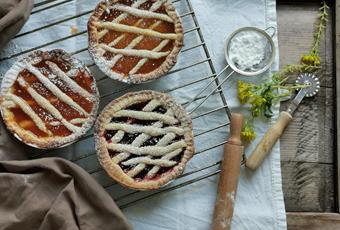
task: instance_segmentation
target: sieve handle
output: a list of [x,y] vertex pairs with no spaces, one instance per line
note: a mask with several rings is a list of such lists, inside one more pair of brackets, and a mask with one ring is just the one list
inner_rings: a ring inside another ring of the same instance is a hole
[[246,167],[252,170],[256,170],[261,164],[270,151],[277,141],[281,136],[284,130],[292,120],[292,117],[290,113],[284,111],[282,112],[281,112],[278,119],[275,124],[271,127],[269,129],[261,140],[258,144],[255,149],[250,156],[246,161]]
[[224,154],[223,159],[221,163],[221,169],[217,195],[215,205],[214,213],[212,230],[229,230],[231,226],[231,222],[233,214],[234,204],[237,188],[241,162],[243,151],[244,150],[241,142],[240,135],[243,124],[243,116],[239,114],[232,113],[230,121],[230,137],[224,147]]
[[[268,35],[272,38],[275,36],[276,32],[276,28],[274,26],[270,26],[265,29],[265,30]],[[270,33],[270,30],[272,30],[272,33]]]

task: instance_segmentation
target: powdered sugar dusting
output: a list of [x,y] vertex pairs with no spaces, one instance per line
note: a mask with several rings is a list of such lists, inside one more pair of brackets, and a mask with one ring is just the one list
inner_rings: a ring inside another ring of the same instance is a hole
[[263,68],[266,64],[265,62],[271,51],[268,45],[268,41],[266,37],[258,32],[254,31],[242,31],[233,37],[230,43],[228,53],[230,60],[235,64],[238,69],[245,71],[249,71],[253,72]]

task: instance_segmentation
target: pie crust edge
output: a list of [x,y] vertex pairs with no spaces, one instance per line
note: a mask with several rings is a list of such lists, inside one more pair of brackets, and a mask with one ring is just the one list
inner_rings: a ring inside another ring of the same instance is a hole
[[[192,122],[190,117],[181,106],[174,102],[173,98],[166,94],[150,90],[144,90],[142,91],[128,93],[112,101],[106,106],[98,117],[94,127],[94,132],[95,146],[98,158],[100,163],[107,173],[116,181],[126,187],[139,190],[152,190],[157,189],[164,185],[165,185],[182,174],[189,159],[190,160],[194,153],[194,147],[192,127]],[[181,121],[182,126],[185,130],[184,139],[187,145],[184,151],[183,156],[177,165],[172,168],[171,172],[170,172],[156,180],[149,180],[137,182],[125,173],[117,163],[113,163],[106,146],[107,142],[103,136],[105,131],[105,124],[111,121],[112,114],[124,108],[125,102],[136,101],[136,99],[143,101],[155,99],[160,101],[169,108],[171,108],[176,118]]]
[[75,132],[65,137],[52,137],[40,138],[33,135],[28,131],[20,127],[12,118],[12,113],[8,109],[3,106],[0,106],[1,115],[6,126],[9,131],[18,139],[28,145],[37,148],[44,149],[48,149],[59,148],[64,147],[73,143],[86,134],[88,130],[92,127],[94,123],[96,118],[99,105],[99,91],[95,79],[87,67],[81,62],[77,59],[73,57],[65,51],[61,49],[52,49],[54,50],[45,51],[37,50],[32,52],[28,54],[16,61],[6,73],[3,78],[1,85],[0,98],[0,105],[5,101],[4,95],[9,91],[13,84],[16,80],[21,69],[17,64],[24,61],[31,63],[30,59],[39,58],[43,55],[54,56],[61,56],[65,61],[69,61],[72,67],[76,66],[87,72],[93,79],[93,83],[91,87],[95,92],[93,99],[93,106],[88,118],[86,122],[83,123],[79,132]]
[[[96,7],[93,13],[90,17],[88,23],[88,33],[89,35],[88,40],[89,44],[88,49],[90,54],[94,61],[101,71],[103,71],[106,75],[115,80],[118,80],[127,83],[139,84],[145,82],[154,80],[159,78],[165,74],[176,64],[178,55],[183,45],[183,40],[184,36],[182,23],[180,18],[177,13],[176,9],[173,5],[169,0],[164,1],[164,5],[165,9],[170,17],[174,20],[175,33],[177,34],[178,38],[175,40],[173,49],[167,57],[165,61],[156,69],[149,73],[143,74],[134,74],[126,76],[112,71],[111,68],[106,65],[106,63],[101,61],[101,57],[97,54],[98,46],[98,35],[97,28],[95,25],[95,21],[99,20],[99,18],[105,10],[106,4],[105,0],[102,0]],[[114,4],[119,0],[115,0],[110,4]]]

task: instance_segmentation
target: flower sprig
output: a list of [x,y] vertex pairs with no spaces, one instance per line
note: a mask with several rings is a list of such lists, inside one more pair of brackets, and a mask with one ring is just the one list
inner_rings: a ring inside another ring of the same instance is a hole
[[329,7],[327,5],[325,1],[324,2],[323,0],[322,5],[319,9],[319,24],[317,27],[317,31],[315,34],[312,48],[309,54],[307,55],[302,55],[301,59],[301,63],[309,65],[319,66],[320,64],[319,47],[322,35],[327,23],[328,19],[328,11]]
[[256,134],[254,130],[253,124],[254,123],[249,121],[251,120],[246,120],[241,132],[241,135],[243,139],[244,140],[248,142],[250,142],[254,139],[256,138]]
[[300,63],[287,65],[279,71],[273,74],[270,81],[259,84],[250,83],[240,80],[237,82],[238,92],[238,97],[241,104],[250,104],[250,117],[247,118],[241,133],[242,139],[250,143],[256,136],[253,123],[255,118],[261,116],[269,118],[273,115],[272,108],[273,104],[288,96],[290,96],[295,89],[306,87],[308,86],[299,84],[289,85],[287,83],[290,77],[294,75],[306,72],[314,72],[320,69],[320,64],[321,66],[319,51],[320,41],[327,22],[328,12],[329,7],[327,5],[325,1],[322,1],[321,7],[319,9],[319,22],[315,33],[312,47],[308,55],[301,55]]

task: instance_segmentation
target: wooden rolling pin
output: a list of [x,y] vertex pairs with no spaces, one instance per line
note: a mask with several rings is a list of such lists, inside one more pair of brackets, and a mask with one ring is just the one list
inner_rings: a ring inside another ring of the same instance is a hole
[[230,123],[230,136],[228,140],[224,147],[224,156],[221,165],[221,170],[219,182],[218,187],[218,191],[215,206],[213,220],[213,225],[212,230],[229,230],[231,227],[231,222],[233,214],[234,205],[236,193],[240,171],[241,162],[244,149],[241,140],[240,136],[243,124],[243,116],[240,114],[232,113]]
[[269,129],[266,133],[262,139],[258,144],[255,149],[247,160],[246,163],[246,167],[252,170],[256,170],[261,164],[265,158],[270,152],[270,151],[282,134],[285,129],[292,120],[293,119],[290,113],[284,111],[282,112],[281,112],[278,119],[275,124],[271,127]]

